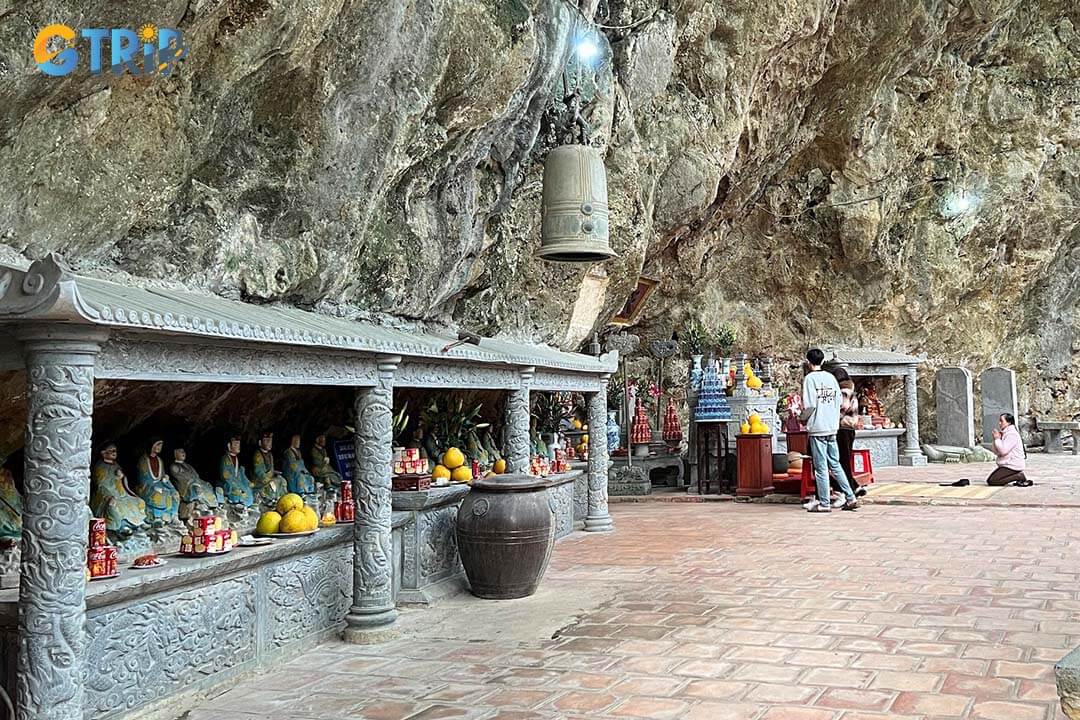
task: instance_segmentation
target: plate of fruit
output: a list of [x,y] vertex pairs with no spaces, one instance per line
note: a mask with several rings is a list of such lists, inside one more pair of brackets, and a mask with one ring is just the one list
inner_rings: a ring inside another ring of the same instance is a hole
[[131,567],[133,569],[149,569],[159,567],[167,564],[167,561],[161,558],[155,553],[150,553],[135,558]]
[[254,534],[258,537],[279,537],[283,538],[307,536],[317,532],[319,525],[319,517],[315,510],[305,504],[303,498],[299,495],[292,492],[283,496],[278,502],[275,510],[263,513],[258,520]]

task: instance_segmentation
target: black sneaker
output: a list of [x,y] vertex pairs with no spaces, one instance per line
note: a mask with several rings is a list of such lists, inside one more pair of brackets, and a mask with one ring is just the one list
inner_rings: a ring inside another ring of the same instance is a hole
[[848,500],[840,509],[844,511],[855,511],[858,507],[858,501],[854,500]]
[[867,494],[867,490],[865,487],[861,486],[854,491],[855,497],[862,497]]

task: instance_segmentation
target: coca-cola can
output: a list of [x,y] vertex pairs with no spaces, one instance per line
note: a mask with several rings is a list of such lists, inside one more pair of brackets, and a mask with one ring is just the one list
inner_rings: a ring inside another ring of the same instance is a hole
[[92,548],[102,547],[108,544],[106,520],[101,518],[92,517],[89,522],[89,547]]

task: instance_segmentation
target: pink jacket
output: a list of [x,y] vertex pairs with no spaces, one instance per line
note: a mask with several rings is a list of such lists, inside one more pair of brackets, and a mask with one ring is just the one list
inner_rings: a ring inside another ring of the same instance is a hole
[[1015,426],[1009,425],[1003,432],[1001,438],[995,440],[993,444],[994,453],[998,456],[997,461],[998,466],[1005,467],[1018,471],[1024,471],[1026,463],[1025,452],[1020,434]]

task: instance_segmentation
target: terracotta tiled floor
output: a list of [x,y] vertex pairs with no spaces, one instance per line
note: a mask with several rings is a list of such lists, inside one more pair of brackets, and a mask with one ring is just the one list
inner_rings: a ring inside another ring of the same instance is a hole
[[457,596],[433,610],[408,610],[401,621],[403,638],[381,646],[359,647],[332,642],[208,701],[189,715],[190,720],[273,718],[689,718],[707,720],[839,720],[959,718],[1017,720],[1058,718],[1052,665],[1080,641],[1080,526],[1074,509],[1030,507],[871,505],[849,514],[811,515],[792,505],[717,503],[613,505],[617,533],[607,536],[578,534],[558,544],[542,591],[532,599],[499,603]]

